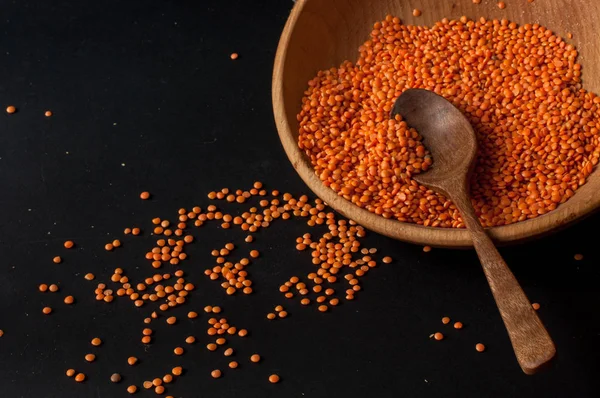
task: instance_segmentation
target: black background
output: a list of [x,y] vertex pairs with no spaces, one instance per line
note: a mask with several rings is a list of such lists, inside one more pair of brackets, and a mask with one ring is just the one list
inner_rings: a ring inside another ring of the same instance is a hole
[[[156,1],[0,1],[0,105],[17,105],[18,114],[0,114],[0,330],[0,379],[1,397],[126,397],[125,387],[163,374],[179,363],[187,370],[164,395],[196,397],[597,397],[600,342],[597,236],[598,215],[554,236],[502,251],[531,300],[541,303],[540,315],[556,343],[559,354],[550,370],[532,377],[523,375],[514,358],[510,344],[474,252],[435,249],[423,254],[421,248],[370,234],[366,244],[395,259],[391,265],[382,265],[367,276],[356,299],[325,315],[282,298],[276,287],[292,275],[312,272],[309,254],[295,251],[294,239],[310,229],[300,220],[277,224],[257,234],[255,247],[264,253],[250,271],[255,283],[254,295],[229,297],[201,273],[212,263],[209,251],[229,241],[244,245],[240,229],[222,230],[214,225],[197,230],[198,241],[190,247],[190,258],[182,267],[197,287],[189,302],[172,313],[183,318],[187,311],[218,303],[230,319],[252,333],[245,341],[234,340],[241,368],[229,372],[224,356],[206,351],[206,314],[191,322],[184,318],[176,327],[154,322],[155,340],[147,349],[139,342],[147,310],[135,308],[127,299],[116,299],[111,305],[94,301],[95,283],[107,281],[114,267],[123,267],[134,280],[153,272],[142,257],[151,243],[150,218],[175,216],[178,207],[207,206],[207,192],[224,187],[248,189],[254,180],[262,180],[268,188],[300,194],[309,192],[290,165],[278,141],[271,110],[270,81],[275,48],[293,1]],[[290,318],[269,323],[264,316],[275,304],[286,304]],[[174,357],[172,349],[191,333],[199,338],[183,357]],[[86,373],[90,379],[80,385],[63,374],[70,366]],[[440,323],[441,316],[449,316],[466,324],[460,333]],[[124,226],[142,226],[146,238],[122,237]],[[38,283],[60,283],[60,294],[38,293]],[[121,249],[107,255],[102,246],[116,237],[125,242]],[[265,358],[259,365],[248,364],[247,357],[257,351]],[[429,340],[428,336],[439,330],[448,336],[442,343]],[[223,378],[213,381],[209,372],[216,367],[226,370]],[[267,375],[276,372],[283,378],[277,386],[267,383]],[[66,239],[75,239],[77,250],[67,251],[61,246]],[[68,307],[61,302],[65,294],[75,295],[76,304]],[[143,189],[153,193],[152,201],[142,202],[138,196]],[[129,355],[140,357],[140,364],[132,368],[125,363]],[[119,385],[107,380],[114,371],[125,377]],[[98,360],[88,365],[82,356],[95,351]],[[105,343],[94,349],[88,341],[98,335]],[[483,355],[473,350],[477,341],[489,348]],[[40,312],[47,304],[56,310],[48,317]],[[94,283],[82,279],[86,272],[97,274]],[[50,260],[60,254],[65,261],[58,266]],[[574,253],[584,253],[584,261],[574,261]],[[228,56],[234,51],[241,55],[234,63]],[[47,108],[55,113],[50,119],[42,115]]]

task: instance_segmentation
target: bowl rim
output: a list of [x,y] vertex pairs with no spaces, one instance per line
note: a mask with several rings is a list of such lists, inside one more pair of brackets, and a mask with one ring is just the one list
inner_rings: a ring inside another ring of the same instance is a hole
[[[272,102],[274,117],[279,137],[287,156],[296,171],[309,188],[331,208],[368,229],[389,237],[414,244],[453,248],[469,248],[473,246],[469,231],[465,229],[430,227],[385,218],[363,209],[348,201],[323,184],[316,174],[306,154],[298,148],[296,136],[286,115],[285,90],[283,80],[289,45],[299,18],[308,0],[297,0],[291,11],[281,35],[275,56],[272,80]],[[500,245],[514,244],[540,237],[559,230],[589,215],[600,207],[600,195],[588,195],[587,200],[579,201],[578,205],[568,205],[574,198],[558,206],[555,210],[535,218],[507,225],[485,229],[495,242]]]

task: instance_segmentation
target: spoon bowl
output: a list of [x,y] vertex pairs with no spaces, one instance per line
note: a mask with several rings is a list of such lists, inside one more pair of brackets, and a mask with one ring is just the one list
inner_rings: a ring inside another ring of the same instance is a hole
[[471,125],[461,112],[444,98],[430,91],[422,89],[410,89],[398,97],[391,112],[392,116],[399,114],[409,126],[415,128],[424,139],[424,144],[430,152],[434,162],[428,171],[412,176],[420,184],[433,187],[446,195],[444,182],[457,176],[462,177],[467,176],[470,172],[477,153],[477,141],[475,133]]

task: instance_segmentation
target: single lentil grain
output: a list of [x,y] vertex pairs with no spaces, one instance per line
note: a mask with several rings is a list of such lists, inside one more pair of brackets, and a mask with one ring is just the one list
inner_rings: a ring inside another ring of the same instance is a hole
[[274,384],[279,382],[280,378],[277,374],[273,374],[268,377],[269,382]]

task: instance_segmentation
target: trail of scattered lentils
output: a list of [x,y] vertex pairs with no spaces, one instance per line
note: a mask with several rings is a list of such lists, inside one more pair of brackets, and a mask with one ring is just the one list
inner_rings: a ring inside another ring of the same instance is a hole
[[430,168],[433,162],[420,136],[399,117],[390,120],[389,114],[395,100],[405,90],[411,88],[428,89],[447,98],[467,116],[476,131],[479,143],[479,152],[471,184],[472,202],[483,225],[487,227],[510,224],[543,215],[569,199],[586,180],[599,160],[600,97],[583,90],[581,82],[581,65],[577,63],[577,50],[547,28],[536,24],[518,25],[507,20],[467,20],[442,20],[431,27],[403,25],[399,19],[388,15],[384,21],[375,23],[370,38],[359,49],[359,59],[354,63],[347,61],[337,68],[321,71],[309,82],[298,118],[300,124],[298,145],[306,153],[323,183],[349,201],[382,217],[434,227],[465,227],[455,206],[443,196],[417,184],[411,177]]
[[[346,301],[354,300],[361,290],[361,279],[377,265],[377,249],[362,247],[361,238],[365,236],[365,230],[351,221],[340,219],[319,199],[312,201],[305,195],[296,198],[290,194],[264,190],[261,182],[256,182],[250,190],[231,190],[227,188],[207,194],[209,199],[215,201],[204,209],[198,206],[178,209],[175,220],[152,218],[149,231],[139,227],[128,227],[123,230],[124,239],[138,239],[150,234],[154,243],[144,255],[152,272],[143,280],[133,281],[128,277],[126,268],[117,268],[93,289],[95,300],[114,306],[114,300],[123,299],[147,313],[140,335],[140,345],[152,345],[156,334],[165,324],[174,327],[183,322],[195,322],[202,312],[207,313],[206,330],[199,335],[190,335],[183,341],[173,342],[173,355],[180,356],[193,349],[202,335],[208,336],[207,350],[228,357],[236,355],[237,346],[250,336],[250,332],[222,314],[223,309],[216,305],[207,305],[200,309],[191,307],[185,320],[169,314],[171,309],[186,304],[200,283],[216,282],[220,284],[226,295],[248,295],[253,293],[253,282],[247,268],[262,254],[257,250],[246,247],[254,242],[255,233],[270,226],[273,222],[297,217],[305,219],[308,227],[324,226],[318,234],[307,233],[296,239],[295,249],[310,252],[311,261],[310,270],[305,276],[292,276],[280,284],[282,300],[297,300],[304,306],[324,313]],[[185,247],[199,241],[191,229],[204,227],[211,223],[220,225],[220,229],[240,228],[246,235],[241,247],[230,242],[219,248],[207,248],[214,257],[214,263],[205,269],[206,282],[188,280],[182,264],[189,260]],[[164,374],[155,375],[140,386],[131,383],[124,389],[133,395],[143,388],[161,395],[167,393],[168,385],[188,372],[179,365]],[[263,360],[258,353],[229,362],[226,369],[215,369],[209,374],[214,378],[222,378],[239,367],[239,362],[261,365]],[[97,336],[89,336],[92,352],[82,353],[82,361],[95,362],[106,341]],[[77,370],[77,364],[72,364],[65,374],[79,383],[97,376],[87,375]],[[280,304],[274,307],[275,313],[264,313],[267,320],[288,318],[289,312]],[[69,288],[45,283],[37,286],[41,294],[60,293]],[[235,203],[242,210],[236,215],[221,211],[216,201]],[[116,251],[125,244],[117,238],[103,246],[108,253]],[[106,379],[116,384],[129,377],[116,373]],[[124,354],[123,360],[134,368],[140,359]],[[280,375],[266,373],[265,382],[279,383]],[[77,249],[77,243],[70,240],[64,243],[64,250]],[[64,305],[76,305],[77,301],[73,296],[65,296]],[[90,282],[97,280],[95,274],[87,273],[83,278]],[[54,310],[49,306],[43,308],[42,313],[50,317]],[[151,200],[150,192],[141,192],[141,200]],[[381,261],[388,264],[393,260],[389,257],[382,257]],[[63,261],[58,255],[52,261],[57,264]],[[43,302],[53,301],[45,295]]]

